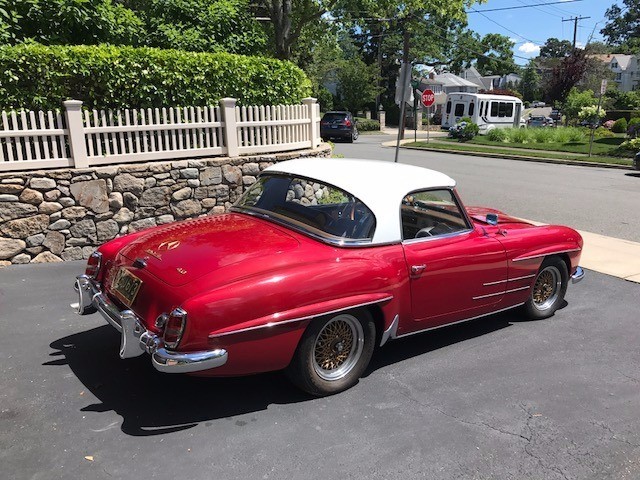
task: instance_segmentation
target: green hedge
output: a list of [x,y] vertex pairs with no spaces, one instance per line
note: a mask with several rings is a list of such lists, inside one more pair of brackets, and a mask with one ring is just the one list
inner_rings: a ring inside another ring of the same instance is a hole
[[60,108],[62,100],[71,99],[82,100],[88,108],[105,108],[126,107],[135,108],[171,105],[210,105],[225,97],[237,98],[242,105],[272,105],[297,103],[311,93],[311,83],[302,70],[290,62],[260,57],[252,57],[223,53],[198,53],[150,48],[120,47],[103,45],[95,46],[45,46],[36,44],[0,47],[0,110],[13,108],[40,109]]
[[380,122],[377,120],[369,119],[360,117],[356,117],[357,127],[359,131],[380,131]]

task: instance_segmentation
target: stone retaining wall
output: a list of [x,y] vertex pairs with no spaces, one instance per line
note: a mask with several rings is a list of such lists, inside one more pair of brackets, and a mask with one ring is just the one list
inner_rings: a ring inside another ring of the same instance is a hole
[[0,265],[51,262],[86,259],[97,246],[117,236],[149,227],[206,214],[224,212],[255,180],[259,172],[276,162],[299,157],[326,157],[330,155],[330,147],[324,146],[318,149],[281,154],[226,158],[187,160],[124,165],[74,170],[33,171],[25,173],[0,174]]

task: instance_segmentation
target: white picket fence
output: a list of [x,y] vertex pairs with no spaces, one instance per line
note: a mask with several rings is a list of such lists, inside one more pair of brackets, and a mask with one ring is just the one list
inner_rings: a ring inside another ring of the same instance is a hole
[[314,98],[304,98],[301,105],[255,106],[236,106],[236,99],[224,98],[218,106],[194,107],[167,107],[150,109],[83,110],[81,101],[71,100],[63,102],[64,111],[4,112],[0,115],[0,171],[24,170],[63,167],[78,168],[132,162],[215,156],[233,156],[287,151],[315,147],[320,144],[320,110]]

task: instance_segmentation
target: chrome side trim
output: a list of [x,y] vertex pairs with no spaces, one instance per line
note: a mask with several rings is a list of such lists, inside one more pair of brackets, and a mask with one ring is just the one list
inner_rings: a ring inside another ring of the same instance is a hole
[[524,304],[526,302],[522,302],[499,310],[493,311],[488,313],[465,319],[451,323],[449,323],[412,332],[393,337],[393,339],[397,339],[406,337],[421,333],[446,327],[470,321],[487,316],[495,314],[518,307]]
[[395,316],[390,326],[383,332],[380,344],[379,346],[382,347],[390,338],[394,338],[396,335],[398,325],[399,321],[399,315],[395,315]]
[[307,320],[319,317],[352,309],[388,301],[393,299],[393,295],[377,300],[353,305],[325,312],[318,314],[305,316],[279,322],[271,322],[261,325],[234,330],[217,334],[210,334],[208,338],[218,338],[230,335],[267,328],[275,327],[279,326]]
[[417,238],[408,239],[404,239],[402,242],[403,245],[407,244],[411,244],[431,241],[437,240],[445,238],[450,238],[472,233],[475,230],[471,229],[465,229],[455,232],[449,233],[432,236]]
[[543,257],[564,253],[568,253],[582,250],[580,248],[576,248],[574,249],[570,249],[551,252],[524,257],[514,259],[511,261],[515,262],[527,260],[535,258]]
[[575,273],[571,275],[571,279],[574,284],[579,282],[584,278],[585,274],[584,270],[579,266],[578,266]]
[[485,283],[484,282],[483,286],[490,286],[508,282],[531,278],[535,277],[536,274],[533,274],[529,275],[519,277],[511,278],[510,278],[503,280],[493,282]]
[[490,297],[502,295],[519,291],[526,290],[531,288],[530,284],[529,286],[522,287],[514,289],[506,290],[502,292],[493,293],[479,296],[475,297],[473,297],[473,300],[476,300]]

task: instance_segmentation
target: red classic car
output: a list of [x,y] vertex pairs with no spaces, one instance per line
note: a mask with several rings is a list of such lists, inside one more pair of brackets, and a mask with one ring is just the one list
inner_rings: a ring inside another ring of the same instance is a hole
[[78,314],[99,311],[121,334],[120,356],[124,359],[148,353],[155,368],[161,372],[219,376],[242,375],[284,369],[295,384],[313,395],[329,395],[356,384],[376,349],[391,340],[520,306],[524,315],[535,318],[551,317],[562,303],[569,280],[578,281],[585,275],[578,265],[583,242],[576,230],[562,226],[535,226],[492,209],[464,207],[455,189],[455,182],[446,175],[428,169],[387,162],[340,159],[303,159],[278,163],[268,168],[227,213],[173,223],[117,238],[101,246],[89,259],[85,274],[77,276]]

